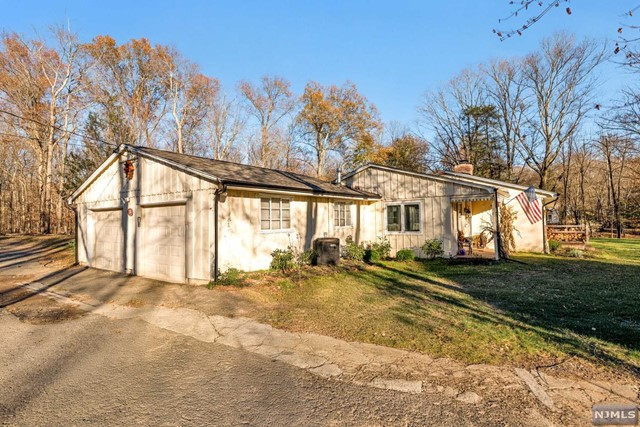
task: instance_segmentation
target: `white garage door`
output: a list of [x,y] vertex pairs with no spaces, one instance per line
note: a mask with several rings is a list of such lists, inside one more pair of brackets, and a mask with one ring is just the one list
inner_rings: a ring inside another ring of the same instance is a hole
[[184,282],[186,277],[185,264],[185,228],[186,214],[185,205],[171,205],[173,206],[147,207],[142,209],[141,230],[142,234],[141,245],[141,265],[142,275],[172,282]]
[[123,236],[122,223],[122,212],[119,208],[118,210],[100,211],[96,211],[92,212],[94,232],[94,252],[91,266],[97,268],[115,271],[123,271],[124,248],[122,236]]

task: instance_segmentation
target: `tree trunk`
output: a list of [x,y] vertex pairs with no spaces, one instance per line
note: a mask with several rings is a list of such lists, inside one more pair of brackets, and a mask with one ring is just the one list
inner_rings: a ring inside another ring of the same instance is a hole
[[51,217],[52,183],[53,150],[53,146],[48,146],[45,153],[45,158],[44,179],[41,200],[41,211],[40,232],[46,234],[51,234]]
[[260,166],[265,167],[267,166],[268,148],[268,131],[266,125],[261,125],[261,134],[260,157]]

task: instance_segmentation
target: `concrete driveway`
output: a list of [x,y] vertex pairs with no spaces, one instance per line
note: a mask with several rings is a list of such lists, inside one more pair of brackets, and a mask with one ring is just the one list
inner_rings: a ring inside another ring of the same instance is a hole
[[[424,355],[308,334],[291,334],[241,317],[248,302],[233,294],[211,298],[205,289],[164,283],[69,265],[69,252],[65,239],[14,239],[0,239],[0,421],[7,425],[112,424],[173,425],[456,425],[521,425],[584,424],[589,408],[583,404],[571,408],[562,404],[562,396],[545,390],[526,372],[516,375],[512,369],[484,366],[463,366],[449,360],[434,360]],[[616,390],[633,398],[634,389]]]

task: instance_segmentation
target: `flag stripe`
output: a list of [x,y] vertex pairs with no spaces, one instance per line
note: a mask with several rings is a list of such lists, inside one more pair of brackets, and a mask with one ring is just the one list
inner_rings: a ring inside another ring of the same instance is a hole
[[525,212],[529,220],[533,223],[540,219],[538,213],[536,203],[538,201],[529,202],[525,195],[524,196],[524,192],[519,199],[519,201]]
[[534,224],[542,219],[542,211],[541,207],[537,198],[535,198],[535,192],[534,195],[534,199],[530,201],[527,196],[526,192],[522,192],[516,196],[517,201],[521,206],[530,223]]

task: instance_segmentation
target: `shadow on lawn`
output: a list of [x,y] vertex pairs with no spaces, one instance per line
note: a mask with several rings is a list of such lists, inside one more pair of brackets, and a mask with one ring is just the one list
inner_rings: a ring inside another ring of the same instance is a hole
[[452,266],[443,261],[405,264],[385,263],[379,265],[380,269],[367,271],[362,276],[381,291],[402,301],[396,317],[403,322],[419,321],[433,309],[440,310],[453,318],[464,316],[473,321],[487,324],[491,327],[503,325],[513,329],[535,334],[548,341],[558,345],[567,353],[589,359],[595,359],[618,365],[640,376],[640,364],[621,357],[607,345],[599,345],[595,339],[634,351],[640,351],[640,324],[637,317],[637,311],[640,304],[640,293],[634,284],[640,269],[630,265],[614,264],[599,260],[550,259],[545,261],[538,260],[530,265],[498,264],[483,266]]

